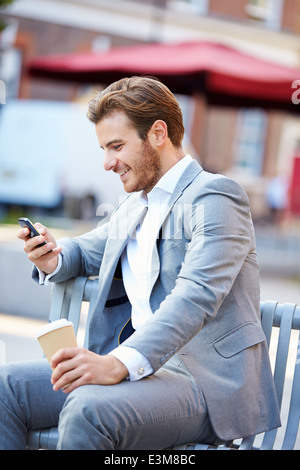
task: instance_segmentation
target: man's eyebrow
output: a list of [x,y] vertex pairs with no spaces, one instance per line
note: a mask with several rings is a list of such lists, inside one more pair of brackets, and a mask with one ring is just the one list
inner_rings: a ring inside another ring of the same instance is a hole
[[111,146],[113,144],[119,143],[122,142],[122,139],[114,139],[110,141],[105,145],[103,146],[100,145],[100,146],[103,150],[105,147],[107,148]]

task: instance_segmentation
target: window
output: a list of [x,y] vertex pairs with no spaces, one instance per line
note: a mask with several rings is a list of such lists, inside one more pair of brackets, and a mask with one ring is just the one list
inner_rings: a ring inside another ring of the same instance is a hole
[[168,0],[167,5],[169,9],[178,11],[183,12],[192,13],[196,13],[202,15],[204,15],[208,13],[209,7],[209,0]]
[[267,115],[263,110],[257,109],[244,109],[239,111],[238,115],[235,140],[234,145],[234,168],[250,175],[261,175],[262,171],[267,125]]
[[248,0],[248,4],[246,6],[246,11],[249,16],[254,19],[263,22],[269,29],[280,29],[282,22],[282,16],[283,6],[284,0]]

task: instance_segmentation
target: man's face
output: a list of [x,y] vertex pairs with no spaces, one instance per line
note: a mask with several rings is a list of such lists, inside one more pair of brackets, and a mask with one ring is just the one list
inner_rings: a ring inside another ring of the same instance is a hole
[[104,151],[104,169],[108,171],[111,170],[120,175],[122,181],[126,192],[131,192],[144,190],[148,192],[153,188],[160,178],[162,176],[160,158],[156,149],[152,147],[148,139],[144,140],[140,139],[136,131],[131,124],[128,118],[124,112],[120,111],[111,114],[105,117],[95,125],[98,140],[101,147]]

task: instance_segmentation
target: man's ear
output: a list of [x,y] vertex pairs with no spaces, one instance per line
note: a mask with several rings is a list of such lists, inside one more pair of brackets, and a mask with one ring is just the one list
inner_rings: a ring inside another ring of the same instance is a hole
[[163,145],[168,137],[168,131],[167,124],[162,120],[156,120],[151,127],[150,132],[149,130],[148,136],[153,145],[160,147],[162,145]]

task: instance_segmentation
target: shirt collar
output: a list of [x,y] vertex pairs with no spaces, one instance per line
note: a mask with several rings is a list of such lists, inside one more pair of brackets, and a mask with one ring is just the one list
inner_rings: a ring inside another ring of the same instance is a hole
[[183,173],[188,166],[194,159],[188,154],[180,160],[164,174],[151,191],[147,195],[143,190],[140,194],[140,202],[144,205],[148,205],[148,201],[157,201],[158,198],[170,196],[173,193],[176,186]]

